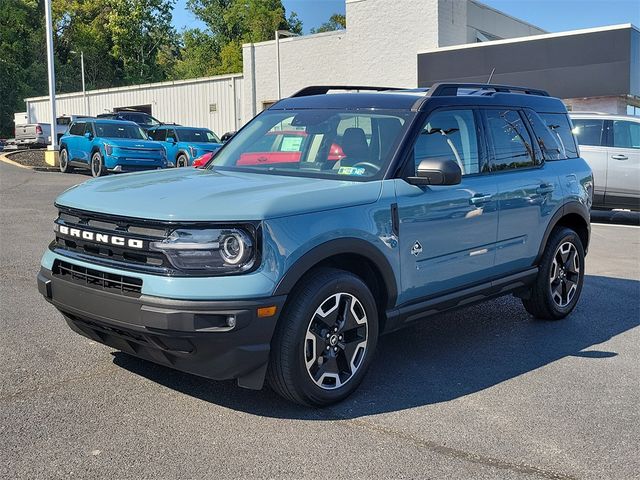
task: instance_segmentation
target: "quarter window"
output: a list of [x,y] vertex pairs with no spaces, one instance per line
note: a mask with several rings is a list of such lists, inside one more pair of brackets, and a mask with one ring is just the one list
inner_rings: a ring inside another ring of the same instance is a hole
[[576,142],[572,132],[572,127],[569,119],[566,114],[558,114],[542,113],[541,116],[549,128],[556,137],[567,158],[574,158],[578,157]]
[[624,148],[640,149],[640,123],[618,120],[613,120],[613,147]]
[[535,162],[531,138],[519,113],[513,110],[485,110],[485,115],[488,133],[493,153],[491,164],[491,171],[500,171],[534,166]]
[[455,110],[443,110],[437,111],[430,116],[422,129],[414,146],[414,164],[416,169],[423,160],[433,158],[447,158],[457,162],[460,167],[463,175],[476,174],[481,172],[477,131],[473,110]]
[[573,130],[579,145],[594,146],[603,146],[604,144],[603,138],[604,124],[604,120],[590,119],[573,119],[574,130]]

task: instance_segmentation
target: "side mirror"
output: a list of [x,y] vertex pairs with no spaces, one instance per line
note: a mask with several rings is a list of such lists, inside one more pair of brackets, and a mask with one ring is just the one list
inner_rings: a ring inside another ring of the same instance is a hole
[[93,135],[89,132],[85,132],[84,135],[84,137],[88,139],[88,140],[92,140],[93,139]]
[[175,143],[175,139],[172,137],[167,137],[166,140],[166,142],[171,143]]
[[231,132],[226,132],[226,133],[222,135],[221,140],[222,143],[225,143],[229,141],[236,133],[235,131]]
[[434,157],[422,160],[418,166],[415,177],[409,177],[406,179],[408,183],[419,186],[424,185],[458,185],[461,181],[462,171],[456,161],[446,157]]

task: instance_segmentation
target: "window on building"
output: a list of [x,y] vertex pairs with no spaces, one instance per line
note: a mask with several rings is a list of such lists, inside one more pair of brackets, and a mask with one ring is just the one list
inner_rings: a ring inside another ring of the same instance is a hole
[[476,124],[473,110],[438,110],[430,116],[420,133],[414,147],[414,162],[416,169],[423,160],[433,158],[446,158],[456,161],[460,167],[463,175],[475,174],[480,173],[480,158]]
[[485,113],[488,134],[491,144],[490,146],[493,152],[493,157],[491,163],[491,171],[497,171],[535,166],[535,160],[531,138],[519,113],[513,110],[487,109]]
[[574,127],[573,131],[575,135],[579,145],[594,146],[604,146],[604,120],[592,119],[573,119],[573,123]]
[[563,152],[567,158],[574,158],[578,157],[576,142],[572,132],[572,127],[568,115],[560,113],[556,114],[542,113],[540,115],[557,139],[559,144],[563,150]]
[[613,120],[613,146],[620,148],[627,148],[640,149],[640,123],[620,120]]

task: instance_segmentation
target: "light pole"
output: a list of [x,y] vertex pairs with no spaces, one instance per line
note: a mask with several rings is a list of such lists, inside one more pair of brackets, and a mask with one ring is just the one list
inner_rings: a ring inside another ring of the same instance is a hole
[[285,30],[275,30],[276,51],[276,55],[277,77],[277,99],[280,100],[281,98],[281,82],[280,59],[280,50],[279,45],[281,37],[293,37],[298,36],[298,34]]
[[50,112],[50,118],[51,144],[48,148],[45,157],[46,162],[52,165],[56,165],[57,161],[57,156],[58,144],[56,127],[57,123],[55,97],[55,80],[54,61],[53,38],[52,17],[51,0],[45,0],[46,39],[47,45],[48,84],[49,90]]
[[[85,115],[89,116],[89,109],[88,98],[86,93],[85,82],[85,77],[84,58],[83,51],[80,52],[81,60],[81,66],[82,84],[82,88],[84,103]],[[73,50],[69,53],[75,54],[79,53]]]

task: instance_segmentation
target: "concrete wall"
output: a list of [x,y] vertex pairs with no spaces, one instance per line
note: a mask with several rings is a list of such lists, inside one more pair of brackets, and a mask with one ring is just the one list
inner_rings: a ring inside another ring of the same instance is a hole
[[[280,40],[281,88],[283,98],[306,86],[315,84],[372,85],[415,87],[417,83],[416,55],[421,50],[476,41],[476,29],[498,36],[522,36],[543,31],[537,28],[470,0],[357,0],[346,0],[347,30]],[[243,52],[245,81],[244,88],[245,107],[243,113],[246,121],[264,109],[265,102],[277,101],[276,60],[275,41],[244,45]]]
[[[57,115],[72,114],[85,114],[96,115],[120,107],[146,105],[151,105],[152,115],[161,121],[178,123],[183,125],[209,128],[219,135],[239,128],[243,123],[242,111],[243,99],[243,76],[239,74],[170,82],[165,82],[127,87],[87,91],[89,110],[87,113],[82,93],[64,94],[56,96]],[[30,123],[40,122],[49,123],[49,102],[48,97],[26,99]],[[216,104],[216,111],[210,112],[210,104]]]

